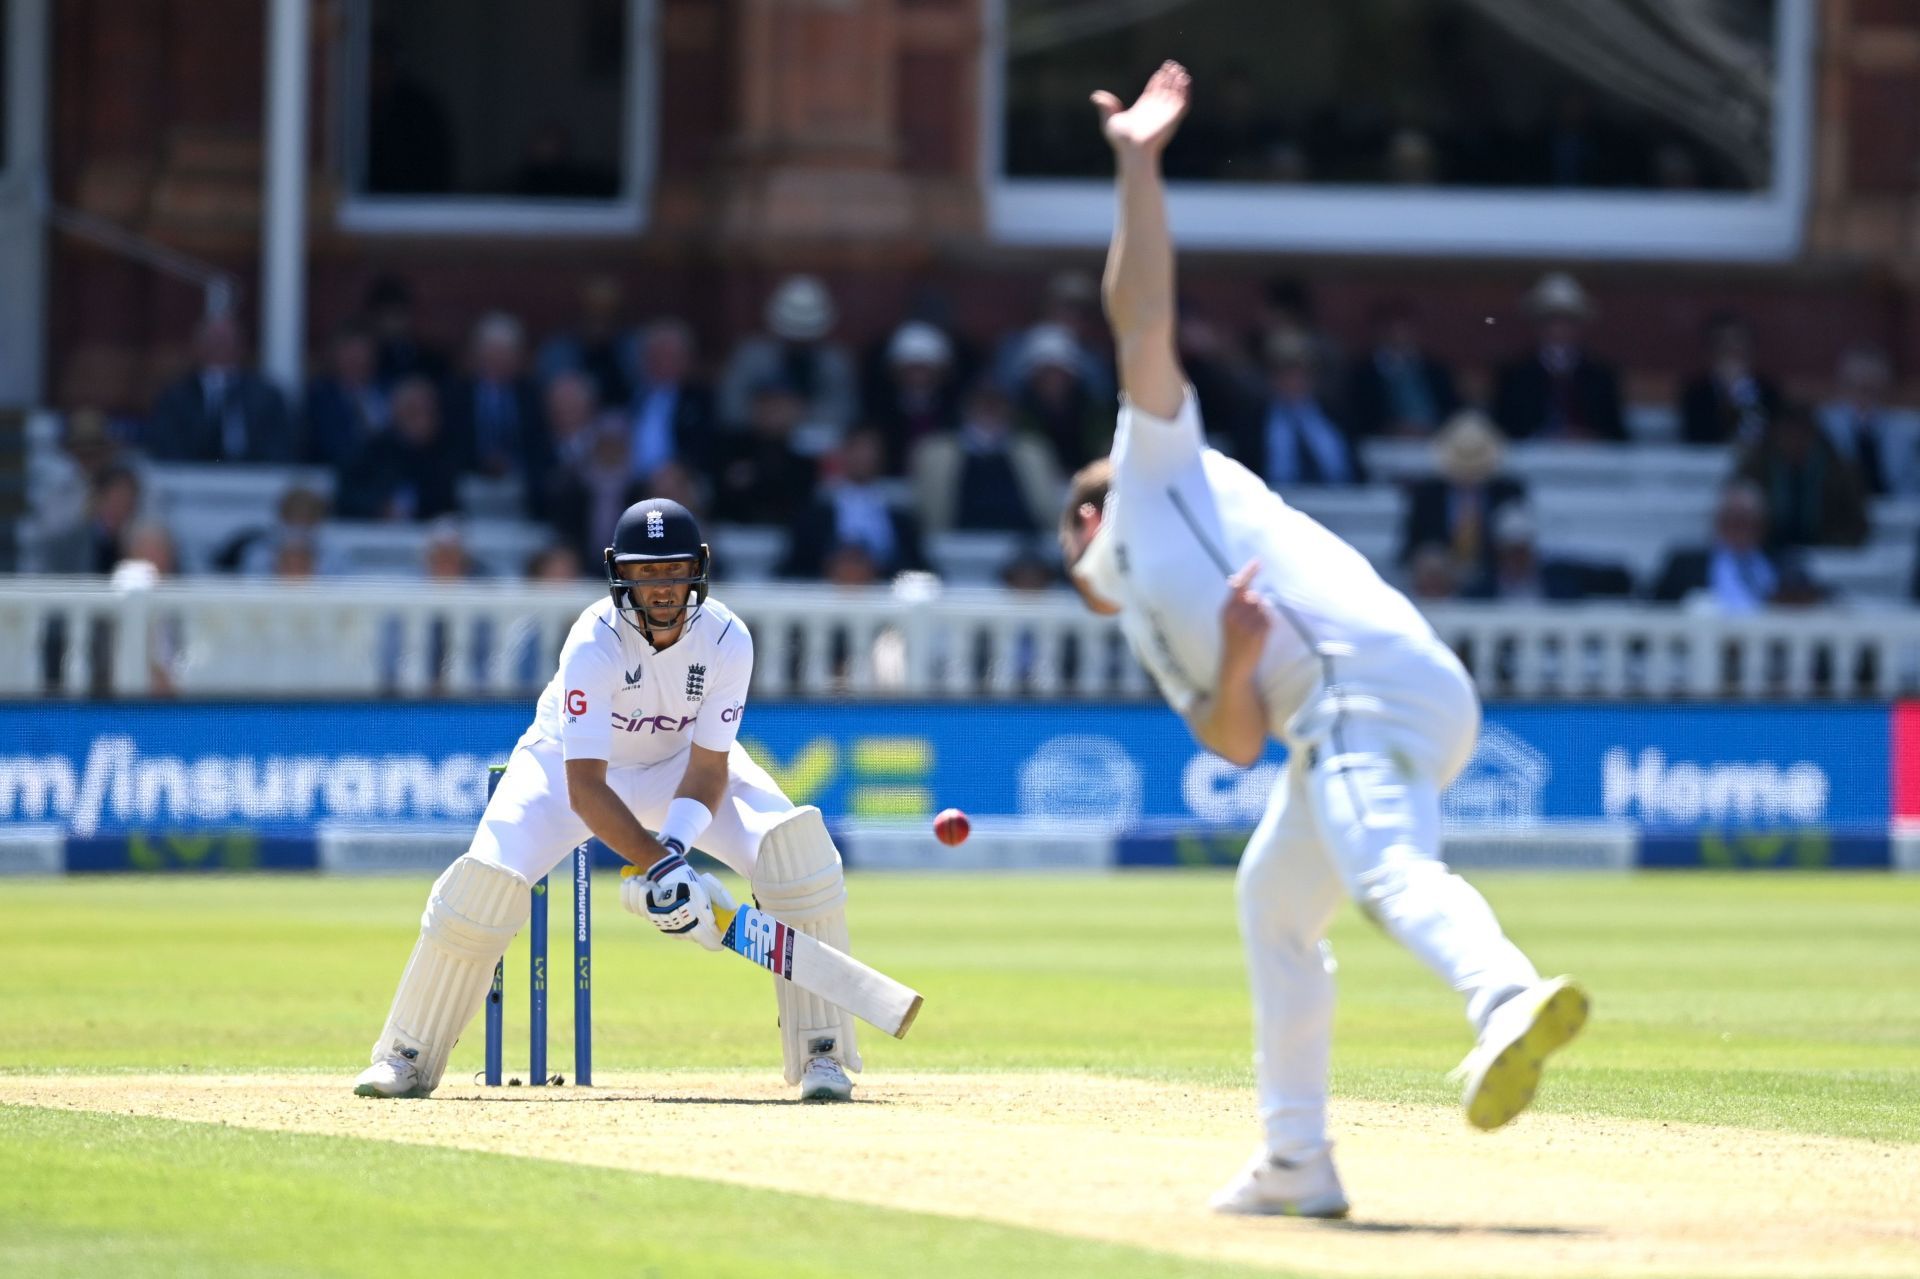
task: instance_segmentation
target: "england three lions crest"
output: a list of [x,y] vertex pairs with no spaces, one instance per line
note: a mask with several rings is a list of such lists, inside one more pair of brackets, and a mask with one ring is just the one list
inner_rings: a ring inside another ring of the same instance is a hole
[[707,670],[704,664],[695,663],[690,665],[686,673],[685,695],[688,701],[700,701],[704,695],[704,687]]

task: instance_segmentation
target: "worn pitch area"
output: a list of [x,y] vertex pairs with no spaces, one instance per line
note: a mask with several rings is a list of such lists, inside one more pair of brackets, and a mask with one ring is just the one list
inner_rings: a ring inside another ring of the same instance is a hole
[[741,1073],[614,1075],[593,1090],[447,1087],[431,1102],[382,1102],[352,1097],[347,1076],[0,1076],[0,1102],[452,1147],[731,1182],[945,1216],[979,1219],[1294,1272],[1352,1275],[1912,1275],[1920,1273],[1920,1216],[1914,1209],[1920,1146],[1641,1121],[1535,1113],[1493,1136],[1468,1131],[1458,1111],[1370,1102],[1335,1102],[1336,1153],[1356,1214],[1345,1224],[1211,1216],[1204,1200],[1250,1152],[1255,1127],[1246,1091],[1062,1074],[874,1075],[853,1106],[798,1106],[777,1079]]

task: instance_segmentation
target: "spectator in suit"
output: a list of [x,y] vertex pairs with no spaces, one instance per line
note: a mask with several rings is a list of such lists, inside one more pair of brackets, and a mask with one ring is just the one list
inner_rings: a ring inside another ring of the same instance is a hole
[[694,376],[695,347],[692,329],[678,318],[663,318],[648,324],[641,338],[638,376],[631,409],[632,463],[636,476],[647,476],[676,459],[702,475],[712,470],[714,442],[713,401],[711,390]]
[[[644,482],[633,474],[631,463],[631,437],[624,422],[615,415],[601,415],[587,429],[585,446],[568,466],[556,469],[550,485],[549,523],[564,544],[573,548],[585,564],[600,565],[613,527],[626,507],[648,495]],[[581,375],[580,380],[591,391],[591,383]]]
[[377,347],[370,329],[351,323],[337,332],[329,346],[327,371],[310,380],[305,401],[306,460],[338,469],[374,435],[386,426],[388,412],[386,395],[376,380]]
[[1364,483],[1367,477],[1355,440],[1316,395],[1313,353],[1309,344],[1296,334],[1278,332],[1267,351],[1267,396],[1261,413],[1246,420],[1247,427],[1236,449],[1240,461],[1275,488],[1290,486],[1349,486]]
[[922,440],[958,425],[959,397],[952,342],[942,330],[929,322],[914,320],[898,326],[887,343],[884,374],[877,383],[871,417],[880,428],[886,445],[885,468],[888,475],[904,475],[909,457]]
[[395,521],[427,521],[452,512],[457,508],[456,458],[442,434],[438,391],[432,380],[418,375],[394,386],[390,399],[391,428],[371,438],[343,471],[337,489],[336,506],[343,517]]
[[1751,329],[1741,317],[1724,311],[1709,318],[1702,330],[1708,354],[1708,368],[1686,384],[1682,392],[1679,408],[1683,440],[1702,445],[1748,445],[1755,441],[1782,404],[1778,388],[1755,370]]
[[917,522],[911,514],[892,507],[880,482],[885,451],[882,437],[877,429],[863,426],[848,433],[839,452],[840,475],[828,481],[792,527],[789,554],[781,570],[781,576],[810,579],[825,578],[829,553],[836,547],[856,546],[866,554],[880,579],[925,567]]
[[376,376],[380,385],[390,392],[401,380],[423,375],[440,387],[447,379],[449,366],[445,355],[420,335],[415,310],[415,300],[410,286],[400,277],[387,275],[376,279],[369,288],[364,307],[367,326],[374,335],[377,347]]
[[1769,519],[1766,543],[1771,550],[1809,546],[1858,546],[1865,541],[1869,528],[1866,493],[1854,468],[1834,451],[1811,412],[1801,404],[1786,404],[1741,457],[1736,474],[1756,485],[1765,498]]
[[447,401],[445,435],[462,471],[497,479],[518,479],[524,505],[532,512],[552,458],[543,424],[539,389],[525,370],[525,346],[522,326],[512,315],[494,311],[482,317],[475,326],[470,350],[469,375],[456,384]]
[[1021,349],[1016,397],[1017,426],[1050,444],[1062,473],[1070,473],[1107,450],[1113,430],[1113,405],[1097,398],[1084,380],[1080,368],[1080,349],[1072,334],[1062,327],[1042,325],[1029,330]]
[[795,388],[777,379],[758,388],[749,400],[748,432],[725,442],[729,455],[721,466],[715,498],[716,513],[721,520],[741,524],[789,526],[813,493],[817,469],[813,460],[795,449],[794,438],[808,406],[805,397]]
[[149,428],[148,451],[157,459],[187,462],[289,463],[300,455],[284,399],[280,392],[256,373],[242,366],[239,329],[227,316],[207,316],[194,334],[195,362],[192,370],[165,390],[156,403]]
[[1446,547],[1454,559],[1458,583],[1470,583],[1487,578],[1493,572],[1493,526],[1502,507],[1525,499],[1525,489],[1517,480],[1501,474],[1505,443],[1492,423],[1475,409],[1457,412],[1434,440],[1437,477],[1417,481],[1410,487],[1406,523],[1402,539],[1401,562],[1409,565],[1417,549],[1432,546]]
[[967,395],[959,430],[923,440],[912,461],[915,507],[927,531],[937,533],[952,529],[1033,532],[1050,527],[1064,485],[1050,446],[1035,435],[1017,429],[1012,404],[1004,392],[992,381],[982,381]]
[[1350,429],[1360,439],[1384,437],[1423,438],[1431,436],[1460,406],[1452,370],[1424,352],[1415,313],[1405,301],[1388,301],[1375,306],[1372,317],[1374,340],[1371,350],[1352,366],[1346,395]]
[[1891,382],[1891,365],[1884,351],[1872,346],[1858,346],[1843,354],[1838,373],[1835,397],[1820,408],[1820,421],[1829,444],[1837,455],[1854,466],[1871,496],[1885,496],[1894,492],[1911,493],[1920,479],[1913,464],[1916,444],[1920,444],[1920,411],[1888,406],[1885,399]]
[[536,375],[543,385],[562,372],[583,372],[593,379],[601,402],[616,405],[628,403],[640,378],[640,340],[623,322],[624,292],[617,278],[605,274],[589,277],[580,288],[580,311],[572,328],[554,335],[541,348],[536,359]]
[[1462,598],[1519,602],[1574,602],[1597,598],[1623,598],[1633,593],[1632,577],[1623,566],[1566,558],[1541,556],[1533,514],[1523,502],[1513,502],[1502,507],[1494,519],[1494,561],[1491,573],[1463,589]]
[[1766,501],[1760,488],[1747,480],[1734,480],[1723,489],[1713,519],[1713,539],[1708,546],[1678,549],[1670,554],[1656,580],[1652,598],[1672,604],[1695,599],[1728,616],[1752,614],[1772,605],[1812,602],[1822,594],[1790,553],[1772,554],[1764,547],[1767,521]]
[[1494,417],[1510,439],[1622,442],[1626,437],[1617,370],[1593,357],[1584,346],[1584,331],[1593,314],[1593,305],[1576,279],[1564,273],[1552,273],[1541,279],[1527,299],[1527,308],[1537,322],[1537,347],[1504,366],[1498,374]]
[[549,478],[548,488],[562,476],[578,469],[592,448],[594,433],[604,414],[595,381],[583,371],[562,371],[548,383],[543,398],[543,427],[554,466]]
[[721,383],[719,411],[725,425],[733,429],[749,422],[755,391],[773,380],[785,383],[799,397],[802,412],[797,426],[809,436],[835,441],[859,413],[856,364],[845,347],[830,339],[838,319],[834,300],[822,281],[811,275],[792,275],[784,279],[769,298],[765,314],[766,333],[747,338],[734,350]]

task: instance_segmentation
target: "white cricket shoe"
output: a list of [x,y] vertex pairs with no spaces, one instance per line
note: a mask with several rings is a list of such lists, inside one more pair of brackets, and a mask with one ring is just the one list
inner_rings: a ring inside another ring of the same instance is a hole
[[1210,1199],[1210,1208],[1223,1214],[1343,1218],[1348,1215],[1349,1205],[1328,1150],[1296,1162],[1279,1160],[1261,1149],[1233,1179]]
[[417,1066],[413,1062],[401,1057],[388,1057],[370,1066],[358,1076],[354,1089],[355,1095],[382,1098],[420,1098],[428,1095],[428,1090],[422,1088]]
[[1587,1022],[1591,1002],[1583,988],[1570,977],[1561,976],[1524,989],[1495,1008],[1486,1021],[1477,1044],[1452,1075],[1465,1081],[1463,1103],[1469,1124],[1483,1130],[1494,1130],[1512,1121],[1532,1103],[1547,1056],[1570,1042]]
[[831,1056],[813,1056],[808,1062],[799,1085],[799,1099],[804,1102],[817,1101],[851,1101],[854,1085],[839,1062]]

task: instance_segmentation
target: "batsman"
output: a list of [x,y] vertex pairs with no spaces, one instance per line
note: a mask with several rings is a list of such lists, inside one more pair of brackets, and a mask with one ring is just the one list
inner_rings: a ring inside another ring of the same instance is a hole
[[[719,881],[690,867],[686,853],[697,846],[747,879],[762,910],[841,951],[849,949],[843,864],[817,807],[796,807],[736,741],[751,677],[754,645],[745,625],[709,593],[710,553],[693,516],[678,503],[656,497],[634,504],[621,515],[605,557],[609,597],[581,612],[562,648],[558,671],[546,688],[466,851],[435,882],[422,917],[420,934],[355,1093],[375,1098],[426,1097],[439,1085],[455,1042],[483,1005],[496,963],[530,914],[531,888],[591,834],[645,872],[622,879],[621,904],[667,934],[720,950],[713,905],[735,906]],[[847,1101],[860,1065],[851,1015],[787,981],[775,980],[785,1077],[804,1101]]]

